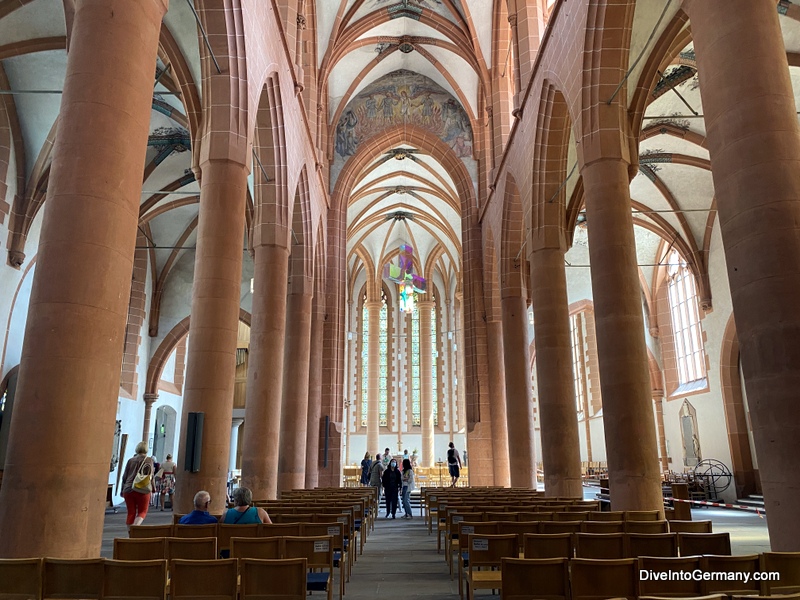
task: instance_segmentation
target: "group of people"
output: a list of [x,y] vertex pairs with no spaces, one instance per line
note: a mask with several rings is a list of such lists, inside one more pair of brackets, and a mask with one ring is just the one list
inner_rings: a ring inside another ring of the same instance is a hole
[[[380,496],[382,490],[385,500],[386,513],[384,518],[396,518],[398,507],[398,499],[402,501],[403,519],[412,519],[413,515],[410,502],[411,492],[416,489],[414,469],[408,450],[404,451],[402,462],[402,469],[398,469],[397,460],[392,456],[389,448],[385,448],[384,454],[376,454],[374,460],[368,451],[361,462],[361,476],[360,481],[362,485],[378,488]],[[455,487],[460,475],[460,470],[462,466],[460,455],[453,442],[450,442],[447,454],[448,469],[451,477],[451,487]]]

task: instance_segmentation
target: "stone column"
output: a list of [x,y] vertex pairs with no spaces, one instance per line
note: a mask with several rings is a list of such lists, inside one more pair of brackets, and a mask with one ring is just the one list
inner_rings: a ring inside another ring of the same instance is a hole
[[800,295],[800,239],[798,222],[800,213],[800,135],[791,78],[775,3],[732,0],[722,7],[713,2],[691,2],[689,12],[701,80],[701,93],[721,230],[755,444],[773,551],[800,551],[800,480],[797,476],[797,458],[800,454],[800,415],[796,396],[800,383],[800,313],[797,309],[797,299]]
[[[305,470],[308,422],[309,374],[311,342],[312,298],[310,293],[290,293],[287,310],[287,332],[284,374],[284,389],[281,419],[278,492],[301,489],[305,486]],[[306,289],[310,292],[312,283],[308,282]],[[295,287],[297,278],[293,278],[292,286]]]
[[420,414],[422,439],[421,446],[421,467],[432,467],[435,461],[434,436],[434,422],[432,388],[432,340],[431,336],[432,314],[435,305],[431,300],[418,301],[416,308],[419,312],[420,389]]
[[580,446],[576,409],[570,324],[563,250],[559,248],[538,248],[529,254],[532,283],[532,300],[534,315],[539,414],[546,495],[554,497],[583,497],[581,473]]
[[657,431],[659,447],[661,469],[665,474],[669,469],[669,459],[666,444],[663,410],[663,391],[659,390],[653,390],[653,398],[655,409]]
[[325,317],[324,312],[324,298],[318,287],[312,303],[311,340],[309,371],[308,429],[307,434],[305,488],[312,489],[318,486],[319,476],[319,437],[321,413],[322,375],[323,330]]
[[247,181],[247,168],[242,164],[224,160],[209,160],[202,165],[201,192],[189,335],[186,362],[187,366],[182,411],[180,443],[183,451],[189,412],[200,412],[204,414],[201,454],[201,470],[196,473],[181,471],[177,477],[175,499],[177,512],[190,513],[194,494],[199,490],[207,490],[213,498],[224,498],[226,490],[237,349]]
[[[154,67],[162,18],[167,9],[167,0],[84,0],[77,5],[60,113],[59,132],[55,145],[23,349],[0,502],[0,558],[44,556],[74,558],[98,556],[101,544],[110,452],[112,444],[134,256],[141,185],[150,120]],[[35,524],[19,515],[21,505],[34,516]],[[126,140],[109,146],[108,140]]]
[[[159,396],[157,393],[152,394],[150,393],[144,393],[143,398],[145,404],[142,439],[144,441],[148,441],[151,428],[151,422],[152,406],[157,400]],[[153,448],[150,448],[152,454]]]
[[492,436],[494,464],[494,486],[510,487],[510,473],[509,450],[506,404],[506,383],[505,376],[502,321],[488,321],[487,326],[487,339]]
[[368,380],[367,387],[368,395],[367,418],[367,450],[372,454],[378,453],[379,439],[379,424],[380,366],[380,346],[379,342],[380,330],[380,312],[382,305],[382,301],[366,301],[365,305],[368,313],[368,366]]
[[232,471],[236,470],[237,457],[239,434],[239,429],[245,420],[241,418],[233,418],[231,422],[231,434],[229,456],[229,466],[228,470]]
[[456,365],[456,394],[458,418],[459,423],[466,424],[466,405],[464,361],[464,350],[465,346],[464,337],[463,296],[459,291],[456,295],[455,323],[456,329],[456,341],[457,347],[455,355]]
[[457,422],[454,380],[454,355],[453,351],[454,329],[453,321],[454,309],[454,304],[448,297],[445,302],[445,322],[446,326],[443,331],[444,339],[446,363],[445,371],[449,419],[449,430],[451,437],[457,432]]
[[525,299],[520,296],[509,296],[502,299],[503,352],[506,375],[506,396],[509,451],[514,454],[514,466],[510,474],[511,486],[535,489],[537,485],[532,392],[529,349],[527,308]]
[[254,499],[275,499],[277,495],[278,465],[280,441],[281,407],[283,388],[284,350],[287,300],[289,251],[286,247],[274,245],[263,245],[255,247],[254,290],[246,404],[245,409],[246,432],[242,452],[242,485],[252,490]]
[[622,159],[598,159],[582,168],[585,191],[596,332],[610,491],[613,510],[663,510],[663,505],[657,449],[640,287],[630,201],[628,166]]

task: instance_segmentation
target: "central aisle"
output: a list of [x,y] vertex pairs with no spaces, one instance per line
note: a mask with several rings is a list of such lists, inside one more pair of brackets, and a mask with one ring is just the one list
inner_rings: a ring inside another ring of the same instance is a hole
[[429,536],[423,518],[417,515],[411,520],[397,519],[385,519],[382,509],[374,529],[368,538],[363,555],[359,556],[346,589],[345,600],[398,600],[410,597],[429,600],[458,600],[458,584],[456,580],[451,581],[443,553],[436,554],[436,539],[433,534]]

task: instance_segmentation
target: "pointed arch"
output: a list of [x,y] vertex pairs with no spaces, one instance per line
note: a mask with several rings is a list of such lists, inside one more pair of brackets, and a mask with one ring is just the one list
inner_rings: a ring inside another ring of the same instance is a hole
[[311,227],[311,209],[307,169],[305,164],[301,170],[299,179],[295,194],[292,218],[289,265],[290,285],[290,293],[313,294],[313,241]]
[[521,296],[527,288],[524,264],[528,263],[523,256],[524,224],[522,205],[519,191],[511,171],[506,174],[504,189],[504,196],[501,238],[500,276],[501,297]]

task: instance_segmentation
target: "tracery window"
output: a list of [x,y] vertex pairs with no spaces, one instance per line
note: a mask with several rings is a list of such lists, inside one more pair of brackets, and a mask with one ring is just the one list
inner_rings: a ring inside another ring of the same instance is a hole
[[[421,384],[420,325],[420,307],[411,314],[411,343],[410,347],[411,369],[410,387],[411,395],[411,407],[412,425],[421,426],[420,391]],[[431,364],[432,373],[431,384],[432,406],[434,426],[438,426],[438,410],[439,406],[438,383],[438,336],[436,303],[434,298],[433,306],[428,310],[431,310],[431,328],[430,332],[432,349]]]
[[439,404],[438,383],[438,351],[437,318],[437,308],[434,300],[434,303],[431,309],[431,325],[432,365],[432,387],[431,391],[432,397],[432,408],[434,425],[438,425]]
[[[388,426],[388,382],[389,378],[388,343],[388,324],[389,316],[387,298],[382,289],[381,300],[382,304],[379,315],[379,329],[377,342],[379,346],[379,393],[378,397],[380,426]],[[362,298],[361,335],[361,426],[365,428],[366,424],[369,397],[368,384],[369,345],[371,341],[375,343],[375,339],[370,337],[369,324],[369,312],[366,305],[366,293]]]
[[583,337],[583,330],[581,321],[582,313],[577,313],[570,316],[570,323],[571,341],[573,365],[573,377],[576,405],[576,409],[579,419],[584,418],[586,405],[586,390],[584,378],[585,366],[585,362],[586,358]]
[[700,323],[695,278],[685,261],[675,249],[670,255],[668,266],[668,294],[675,349],[679,383],[682,385],[705,379],[706,373],[702,335]]
[[361,333],[360,331],[361,348],[361,426],[366,428],[367,422],[366,422],[368,411],[368,368],[370,335],[369,334],[369,319],[368,310],[366,306],[366,293],[362,298]]

